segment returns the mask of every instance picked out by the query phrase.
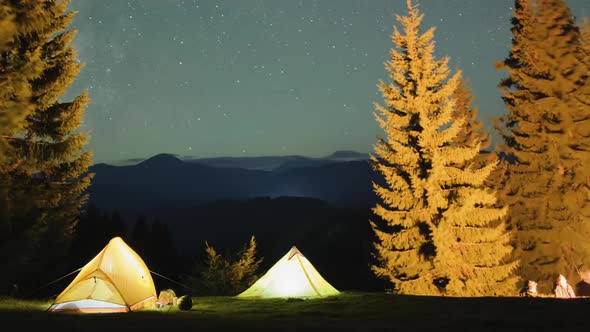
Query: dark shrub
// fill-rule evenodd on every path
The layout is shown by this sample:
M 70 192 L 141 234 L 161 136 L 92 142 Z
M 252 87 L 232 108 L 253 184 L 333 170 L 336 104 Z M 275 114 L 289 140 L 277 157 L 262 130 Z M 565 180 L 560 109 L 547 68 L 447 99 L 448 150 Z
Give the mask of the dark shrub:
M 190 296 L 186 295 L 182 296 L 178 299 L 178 306 L 180 310 L 189 310 L 192 308 L 193 302 L 192 304 L 192 299 Z

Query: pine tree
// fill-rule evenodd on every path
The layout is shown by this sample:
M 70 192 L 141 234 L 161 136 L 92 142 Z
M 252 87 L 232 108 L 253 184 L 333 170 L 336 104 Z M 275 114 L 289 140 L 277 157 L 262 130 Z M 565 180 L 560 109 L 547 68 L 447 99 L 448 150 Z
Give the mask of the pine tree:
M 9 139 L 24 129 L 26 116 L 33 110 L 33 105 L 30 101 L 31 91 L 30 81 L 39 77 L 42 67 L 41 52 L 37 49 L 28 49 L 22 48 L 19 42 L 22 37 L 41 30 L 45 24 L 41 4 L 37 1 L 31 1 L 13 2 L 2 0 L 0 4 L 0 51 L 0 161 L 1 165 L 0 172 L 6 182 L 6 173 L 18 166 L 18 160 L 14 154 L 9 151 Z
M 65 31 L 71 22 L 75 12 L 67 12 L 68 1 L 45 0 L 41 1 L 26 0 L 21 1 L 2 1 L 1 6 L 16 23 L 16 35 L 9 40 L 10 49 L 2 54 L 0 65 L 0 102 L 2 137 L 0 166 L 4 191 L 2 195 L 2 223 L 3 231 L 0 243 L 1 260 L 6 264 L 3 275 L 6 279 L 0 283 L 18 281 L 22 275 L 53 266 L 53 261 L 66 254 L 74 227 L 82 205 L 88 197 L 83 193 L 90 183 L 91 175 L 86 172 L 91 163 L 91 153 L 82 151 L 87 142 L 87 134 L 76 131 L 80 125 L 88 98 L 85 92 L 69 103 L 58 100 L 76 77 L 82 66 L 76 59 L 76 52 L 70 45 L 75 35 L 75 30 Z
M 10 49 L 17 31 L 15 19 L 14 7 L 7 1 L 3 0 L 0 4 L 0 29 L 3 33 L 0 36 L 0 53 L 3 53 Z
M 455 140 L 459 146 L 469 146 L 475 141 L 481 142 L 480 149 L 484 150 L 490 147 L 490 138 L 488 133 L 483 131 L 483 123 L 478 118 L 478 108 L 472 105 L 474 99 L 471 88 L 470 88 L 466 79 L 462 79 L 459 83 L 454 95 L 456 99 L 456 107 L 453 115 L 453 119 L 468 119 L 464 122 L 464 126 Z
M 259 267 L 263 259 L 256 257 L 257 246 L 256 241 L 253 235 L 249 242 L 245 244 L 241 250 L 232 255 L 223 256 L 213 247 L 207 242 L 205 250 L 206 256 L 204 265 L 199 264 L 193 267 L 192 274 L 199 276 L 197 277 L 190 277 L 188 282 L 193 285 L 193 288 L 199 290 L 204 294 L 225 295 L 235 295 L 245 290 L 255 282 L 259 278 L 258 271 Z
M 15 227 L 12 222 L 10 216 L 14 207 L 10 199 L 11 191 L 11 183 L 8 173 L 17 166 L 15 154 L 9 150 L 10 146 L 7 139 L 15 134 L 19 128 L 23 127 L 24 118 L 32 109 L 32 105 L 29 101 L 31 90 L 27 80 L 38 76 L 40 71 L 36 69 L 40 61 L 39 53 L 29 55 L 27 59 L 22 52 L 20 61 L 8 61 L 9 54 L 13 60 L 19 51 L 15 42 L 21 30 L 15 19 L 19 8 L 17 4 L 0 1 L 0 53 L 0 269 L 8 274 L 0 277 L 0 293 L 10 292 L 15 281 L 14 270 L 24 262 L 24 256 L 9 257 L 9 252 L 20 243 L 13 239 Z
M 143 215 L 139 215 L 132 229 L 130 236 L 130 241 L 131 245 L 137 253 L 138 252 L 142 256 L 146 257 L 146 263 L 150 263 L 149 254 L 151 236 L 151 228 L 148 223 L 147 218 Z
M 462 128 L 457 136 L 454 140 L 458 147 L 462 147 L 469 146 L 472 142 L 477 141 L 481 142 L 480 149 L 480 154 L 474 159 L 480 167 L 485 165 L 490 162 L 498 160 L 497 154 L 487 150 L 491 144 L 490 134 L 487 130 L 484 131 L 483 123 L 478 118 L 478 110 L 477 106 L 472 105 L 474 98 L 471 90 L 466 79 L 461 79 L 454 95 L 456 99 L 456 107 L 453 116 L 453 120 L 466 118 Z M 490 179 L 486 180 L 487 183 L 501 171 L 498 167 L 491 172 Z M 455 166 L 460 167 L 467 167 L 470 163 L 471 161 Z
M 504 294 L 515 290 L 515 278 L 510 277 L 516 262 L 504 262 L 513 249 L 508 244 L 510 235 L 505 232 L 502 220 L 507 209 L 494 207 L 495 195 L 483 183 L 495 166 L 493 162 L 479 168 L 472 163 L 465 167 L 456 167 L 473 160 L 479 153 L 483 142 L 478 136 L 461 146 L 457 146 L 458 135 L 471 118 L 468 114 L 458 117 L 455 94 L 461 78 L 460 72 L 449 77 L 448 58 L 434 59 L 434 27 L 421 34 L 419 29 L 423 16 L 413 4 L 408 0 L 409 15 L 397 18 L 404 28 L 403 34 L 395 28 L 391 39 L 397 48 L 390 51 L 391 60 L 384 64 L 393 82 L 389 85 L 381 81 L 379 87 L 385 101 L 385 107 L 375 103 L 375 118 L 387 136 L 377 140 L 371 160 L 374 168 L 384 179 L 373 183 L 374 189 L 381 202 L 372 209 L 379 219 L 370 222 L 378 240 L 374 243 L 376 263 L 372 268 L 376 275 L 391 281 L 395 292 L 411 294 L 476 296 L 481 295 Z
M 231 273 L 232 277 L 231 280 L 232 288 L 236 294 L 245 290 L 253 284 L 259 277 L 257 272 L 262 261 L 262 259 L 256 259 L 257 244 L 254 236 L 252 236 L 248 244 L 247 243 L 239 254 L 236 261 L 232 264 Z
M 557 274 L 562 273 L 569 279 L 577 275 L 576 268 L 581 265 L 590 263 L 590 213 L 588 180 L 590 173 L 588 167 L 590 160 L 590 73 L 588 63 L 584 63 L 579 31 L 568 7 L 562 0 L 516 0 L 514 9 L 512 49 L 507 59 L 498 64 L 498 68 L 508 71 L 508 75 L 499 85 L 503 92 L 503 99 L 508 111 L 499 121 L 497 127 L 504 141 L 502 151 L 514 161 L 505 165 L 506 171 L 501 183 L 501 202 L 510 206 L 508 222 L 511 228 L 516 230 L 515 245 L 521 261 L 520 275 L 525 279 L 538 280 L 540 292 L 549 292 L 552 288 L 552 282 Z
M 207 255 L 204 269 L 200 271 L 200 282 L 207 292 L 217 295 L 227 295 L 232 293 L 231 288 L 231 262 L 229 261 L 216 251 L 214 247 L 210 246 L 207 241 L 205 250 Z M 197 267 L 194 271 L 198 271 Z
M 580 33 L 581 47 L 584 60 L 584 61 L 586 65 L 590 65 L 590 21 L 588 17 L 584 17 L 583 21 L 580 27 Z
M 162 222 L 156 218 L 152 223 L 151 227 L 150 238 L 148 245 L 151 247 L 150 253 L 153 269 L 162 274 L 170 276 L 178 270 L 179 259 L 175 249 L 171 233 L 168 227 L 167 223 Z M 171 287 L 175 285 L 170 285 L 167 287 Z
M 114 237 L 120 237 L 124 239 L 126 238 L 126 228 L 125 223 L 120 214 L 118 210 L 114 210 L 111 214 L 111 217 L 108 224 L 108 237 L 107 242 Z

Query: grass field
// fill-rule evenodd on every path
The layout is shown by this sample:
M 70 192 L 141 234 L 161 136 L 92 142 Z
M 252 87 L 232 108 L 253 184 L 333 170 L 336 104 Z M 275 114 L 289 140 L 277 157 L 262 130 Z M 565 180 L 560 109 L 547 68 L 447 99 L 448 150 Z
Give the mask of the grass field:
M 242 329 L 291 331 L 308 329 L 323 330 L 346 330 L 367 331 L 376 330 L 423 331 L 427 330 L 448 331 L 587 331 L 590 327 L 590 298 L 563 300 L 548 298 L 452 298 L 405 296 L 371 293 L 344 292 L 341 296 L 305 300 L 295 299 L 246 300 L 229 297 L 194 297 L 192 311 L 181 311 L 172 306 L 123 314 L 57 314 L 44 311 L 50 306 L 50 301 L 25 301 L 6 298 L 0 300 L 0 321 L 3 327 L 14 326 L 10 331 L 127 331 L 171 331 L 175 332 L 211 330 L 237 331 Z

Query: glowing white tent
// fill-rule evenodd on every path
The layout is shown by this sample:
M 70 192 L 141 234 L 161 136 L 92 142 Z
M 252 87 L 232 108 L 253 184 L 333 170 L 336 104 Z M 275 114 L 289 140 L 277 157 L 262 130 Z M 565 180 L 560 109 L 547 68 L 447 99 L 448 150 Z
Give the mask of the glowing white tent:
M 255 297 L 265 298 L 278 297 L 312 297 L 336 295 L 340 292 L 329 284 L 318 272 L 311 263 L 307 260 L 294 245 L 289 252 L 285 255 L 263 276 L 258 280 L 248 289 L 237 296 L 242 298 Z

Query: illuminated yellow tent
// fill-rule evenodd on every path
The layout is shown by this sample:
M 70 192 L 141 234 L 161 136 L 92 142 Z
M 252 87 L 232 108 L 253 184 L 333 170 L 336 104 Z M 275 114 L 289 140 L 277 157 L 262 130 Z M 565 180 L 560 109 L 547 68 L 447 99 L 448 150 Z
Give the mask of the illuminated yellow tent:
M 253 297 L 260 298 L 283 297 L 312 297 L 336 295 L 340 293 L 324 279 L 313 266 L 301 253 L 294 245 L 289 252 L 284 256 L 263 276 L 258 280 L 249 288 L 237 296 L 243 298 Z
M 88 263 L 84 266 L 67 288 L 61 292 L 49 309 L 52 312 L 66 311 L 89 312 L 126 312 L 139 309 L 152 304 L 156 302 L 156 290 L 149 270 L 138 254 L 134 251 L 119 237 L 112 238 L 104 249 Z

